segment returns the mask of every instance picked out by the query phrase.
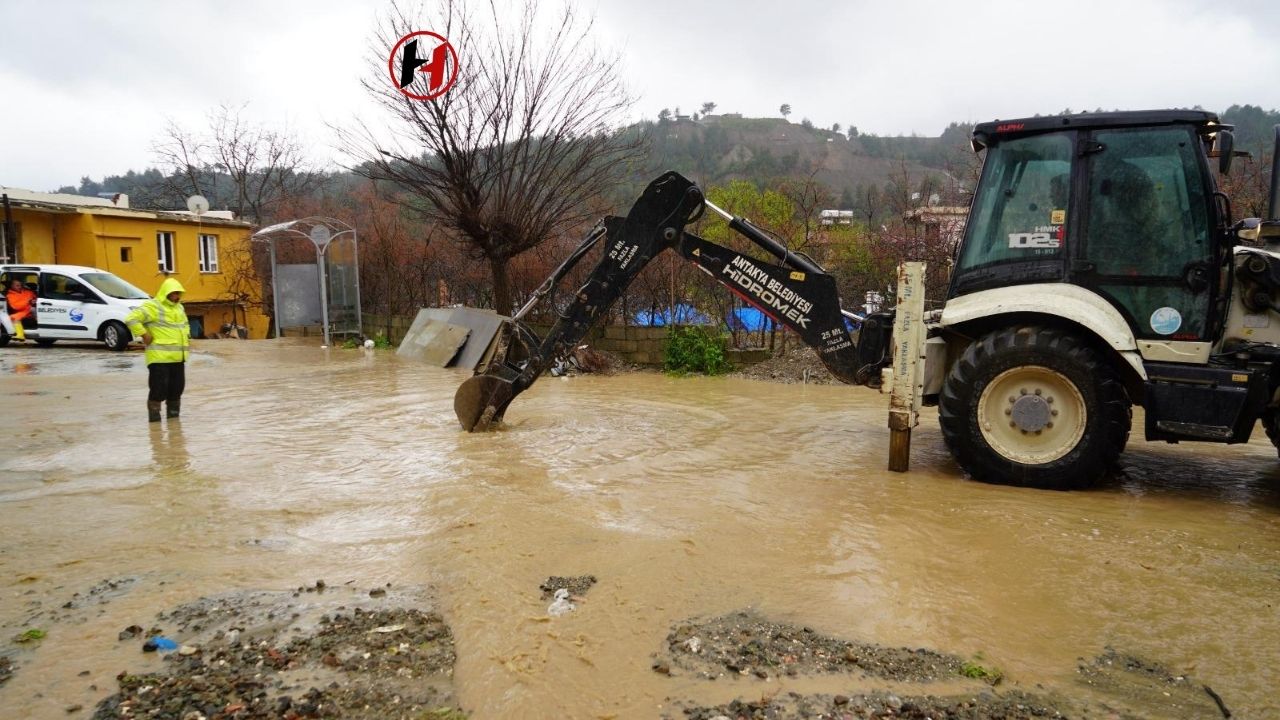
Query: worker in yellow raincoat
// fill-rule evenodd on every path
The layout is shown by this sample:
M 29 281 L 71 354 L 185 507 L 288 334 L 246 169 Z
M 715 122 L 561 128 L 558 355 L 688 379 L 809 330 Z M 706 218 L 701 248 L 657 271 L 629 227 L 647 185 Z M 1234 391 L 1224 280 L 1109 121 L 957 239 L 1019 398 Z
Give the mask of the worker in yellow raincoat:
M 141 337 L 146 347 L 145 357 L 149 375 L 148 415 L 150 423 L 161 420 L 161 406 L 164 402 L 167 417 L 173 419 L 180 416 L 181 397 L 185 387 L 185 365 L 190 349 L 190 332 L 187 317 L 180 298 L 185 291 L 178 279 L 170 277 L 164 280 L 154 298 L 146 301 L 127 315 L 125 322 L 135 337 Z

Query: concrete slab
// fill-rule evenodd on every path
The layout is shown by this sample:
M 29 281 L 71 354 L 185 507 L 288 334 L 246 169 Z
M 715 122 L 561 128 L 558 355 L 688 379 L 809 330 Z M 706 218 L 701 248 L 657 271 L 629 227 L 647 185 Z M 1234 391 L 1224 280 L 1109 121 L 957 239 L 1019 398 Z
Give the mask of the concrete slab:
M 462 307 L 450 308 L 425 308 L 419 311 L 396 353 L 443 367 L 458 367 L 472 371 L 483 360 L 492 341 L 506 318 L 490 310 Z

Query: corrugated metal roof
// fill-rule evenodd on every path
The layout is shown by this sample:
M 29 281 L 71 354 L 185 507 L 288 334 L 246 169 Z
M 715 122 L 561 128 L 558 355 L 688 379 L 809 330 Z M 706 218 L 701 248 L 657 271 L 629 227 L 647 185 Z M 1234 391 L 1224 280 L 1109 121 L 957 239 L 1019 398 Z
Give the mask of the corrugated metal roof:
M 197 216 L 186 210 L 161 211 L 119 207 L 104 198 L 58 193 L 43 193 L 16 188 L 0 186 L 0 194 L 8 195 L 12 207 L 60 214 L 79 213 L 153 220 L 191 224 L 229 226 L 249 228 L 253 225 L 245 221 L 235 220 L 231 211 L 216 211 Z

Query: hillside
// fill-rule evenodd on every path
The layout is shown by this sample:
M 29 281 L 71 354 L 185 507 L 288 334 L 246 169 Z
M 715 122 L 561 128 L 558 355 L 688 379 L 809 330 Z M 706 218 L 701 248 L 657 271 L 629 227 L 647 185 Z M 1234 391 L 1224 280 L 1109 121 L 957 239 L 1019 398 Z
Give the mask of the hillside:
M 636 130 L 648 136 L 651 148 L 643 175 L 650 176 L 673 168 L 705 184 L 719 184 L 740 178 L 758 182 L 777 176 L 811 176 L 838 195 L 868 186 L 880 187 L 904 172 L 915 182 L 929 175 L 945 175 L 943 138 L 915 137 L 888 138 L 847 136 L 842 133 L 791 122 L 781 118 L 746 118 L 730 115 L 710 115 L 696 121 L 684 116 L 677 120 L 641 123 Z

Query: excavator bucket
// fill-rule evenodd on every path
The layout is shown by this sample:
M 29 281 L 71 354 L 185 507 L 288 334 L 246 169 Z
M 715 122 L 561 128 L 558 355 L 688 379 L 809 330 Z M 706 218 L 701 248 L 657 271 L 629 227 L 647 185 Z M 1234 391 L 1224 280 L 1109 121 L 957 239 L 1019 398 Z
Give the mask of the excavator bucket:
M 464 430 L 469 432 L 486 430 L 501 421 L 507 407 L 515 396 L 528 387 L 543 367 L 542 356 L 531 353 L 531 347 L 537 347 L 537 336 L 519 321 L 503 317 L 500 326 L 486 337 L 492 337 L 475 368 L 475 375 L 464 382 L 455 393 L 454 404 L 455 414 Z M 469 342 L 463 353 L 474 350 Z
M 488 375 L 476 375 L 465 381 L 455 393 L 454 404 L 455 413 L 463 429 L 468 432 L 486 430 L 497 420 L 501 418 L 507 406 L 516 395 L 511 381 Z

